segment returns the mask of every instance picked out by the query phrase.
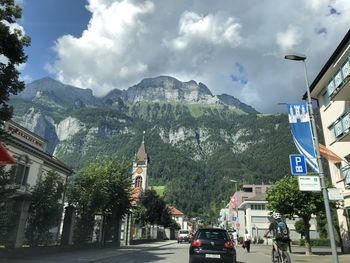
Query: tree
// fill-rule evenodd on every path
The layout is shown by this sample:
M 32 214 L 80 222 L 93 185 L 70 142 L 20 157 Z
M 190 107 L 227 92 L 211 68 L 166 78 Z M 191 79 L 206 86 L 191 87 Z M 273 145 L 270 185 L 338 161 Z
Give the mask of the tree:
M 18 187 L 18 186 L 13 184 L 14 180 L 16 166 L 12 166 L 10 170 L 5 170 L 5 166 L 0 166 L 0 243 L 7 247 L 12 246 L 13 233 L 11 232 L 15 229 L 16 223 L 16 219 L 18 215 L 17 211 L 14 208 L 13 210 L 15 201 L 13 197 Z
M 16 24 L 16 20 L 21 18 L 22 11 L 20 7 L 16 5 L 14 0 L 0 0 L 0 75 L 0 81 L 1 85 L 0 94 L 0 125 L 2 125 L 2 121 L 9 120 L 12 116 L 13 108 L 7 104 L 10 94 L 16 94 L 24 89 L 24 82 L 19 80 L 19 72 L 16 67 L 26 62 L 27 58 L 23 49 L 30 44 L 30 38 L 24 35 L 23 30 Z M 0 135 L 3 134 L 0 126 Z
M 298 220 L 295 224 L 295 228 L 296 232 L 300 234 L 302 237 L 305 236 L 305 225 L 303 221 L 304 220 Z
M 117 242 L 119 239 L 119 223 L 121 218 L 128 212 L 130 207 L 131 177 L 128 173 L 131 164 L 123 160 L 112 159 L 99 162 L 92 163 L 87 167 L 78 172 L 73 183 L 68 188 L 68 201 L 76 207 L 78 217 L 74 235 L 76 242 L 83 242 L 87 241 L 92 233 L 94 224 L 94 216 L 99 213 L 103 215 L 106 222 L 104 225 L 108 228 L 113 235 L 113 241 Z
M 151 224 L 155 224 L 162 225 L 165 227 L 169 227 L 172 223 L 169 211 L 164 200 L 158 196 L 156 192 L 153 190 L 146 190 L 144 194 L 141 199 L 141 204 L 146 210 L 145 214 L 147 219 L 147 222 Z
M 33 188 L 31 195 L 31 201 L 29 209 L 28 226 L 25 233 L 30 245 L 32 246 L 36 246 L 40 244 L 45 243 L 52 239 L 50 229 L 56 226 L 62 214 L 62 209 L 60 201 L 61 200 L 64 188 L 64 184 L 61 176 L 57 173 L 53 171 L 49 171 Z
M 298 182 L 297 177 L 293 176 L 289 176 L 280 180 L 267 191 L 267 199 L 268 203 L 267 207 L 272 211 L 278 212 L 286 217 L 291 218 L 297 216 L 302 219 L 305 227 L 305 245 L 307 249 L 305 254 L 311 254 L 310 231 L 310 221 L 312 214 L 317 215 L 320 211 L 324 210 L 324 206 L 323 197 L 321 192 L 310 192 L 300 191 L 298 187 Z

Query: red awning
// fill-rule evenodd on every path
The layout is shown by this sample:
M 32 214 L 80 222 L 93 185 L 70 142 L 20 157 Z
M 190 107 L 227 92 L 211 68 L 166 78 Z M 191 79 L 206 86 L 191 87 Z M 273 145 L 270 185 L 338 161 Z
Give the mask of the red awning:
M 1 142 L 0 145 L 0 165 L 13 164 L 17 163 L 16 162 L 16 161 L 7 150 L 3 144 Z

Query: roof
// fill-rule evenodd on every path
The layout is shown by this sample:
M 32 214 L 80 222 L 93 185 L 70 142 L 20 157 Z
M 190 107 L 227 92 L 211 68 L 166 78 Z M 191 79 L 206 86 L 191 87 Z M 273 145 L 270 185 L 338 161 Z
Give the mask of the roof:
M 243 209 L 244 211 L 244 207 L 248 204 L 266 204 L 267 202 L 266 198 L 266 194 L 262 194 L 260 195 L 259 195 L 249 198 L 245 200 L 239 205 L 238 209 L 241 210 Z
M 141 187 L 136 187 L 132 189 L 130 196 L 130 201 L 132 206 L 136 206 L 138 201 L 139 201 L 140 197 L 140 195 L 142 191 Z
M 266 194 L 260 194 L 262 195 L 257 195 L 253 197 L 247 199 L 244 201 L 266 201 Z
M 313 90 L 326 72 L 331 66 L 333 63 L 342 52 L 346 45 L 350 40 L 350 30 L 348 30 L 348 31 L 343 39 L 338 46 L 334 52 L 323 67 L 310 86 L 310 92 L 314 91 Z M 303 99 L 307 98 L 307 94 L 304 94 Z
M 169 211 L 171 215 L 183 215 L 185 214 L 176 208 L 172 206 L 169 206 Z
M 140 147 L 139 147 L 138 151 L 136 155 L 137 163 L 143 163 L 147 161 L 147 156 L 145 148 L 144 142 L 142 142 Z

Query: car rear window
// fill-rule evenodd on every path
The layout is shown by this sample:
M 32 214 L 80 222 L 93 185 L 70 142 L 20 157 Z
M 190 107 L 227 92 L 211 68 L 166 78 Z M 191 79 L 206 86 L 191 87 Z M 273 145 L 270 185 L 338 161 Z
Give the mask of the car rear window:
M 198 236 L 199 239 L 222 239 L 229 240 L 229 237 L 226 232 L 222 231 L 202 230 L 204 231 L 199 231 Z
M 180 230 L 179 233 L 182 234 L 188 234 L 190 232 L 187 230 Z

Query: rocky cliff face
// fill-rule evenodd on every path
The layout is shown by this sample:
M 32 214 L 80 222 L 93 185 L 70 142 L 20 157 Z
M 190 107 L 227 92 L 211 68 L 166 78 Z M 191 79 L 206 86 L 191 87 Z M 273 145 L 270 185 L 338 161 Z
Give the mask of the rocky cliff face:
M 226 94 L 215 97 L 204 83 L 198 83 L 192 80 L 188 82 L 182 82 L 172 77 L 166 76 L 159 77 L 144 79 L 140 83 L 125 90 L 113 90 L 103 98 L 94 97 L 91 90 L 78 88 L 66 85 L 49 78 L 43 78 L 27 85 L 25 90 L 15 98 L 24 101 L 26 105 L 18 108 L 26 109 L 29 101 L 33 106 L 22 112 L 15 112 L 14 120 L 30 130 L 47 139 L 48 143 L 47 151 L 54 153 L 56 146 L 70 140 L 78 133 L 87 133 L 85 139 L 92 136 L 105 137 L 117 132 L 109 127 L 111 122 L 125 118 L 115 117 L 98 125 L 91 125 L 91 123 L 82 121 L 72 115 L 72 112 L 96 109 L 96 111 L 116 106 L 119 111 L 127 114 L 132 109 L 133 118 L 145 118 L 149 121 L 159 118 L 171 118 L 167 121 L 172 121 L 172 109 L 156 106 L 151 109 L 132 107 L 139 102 L 160 103 L 180 103 L 184 105 L 215 105 L 219 107 L 223 105 L 235 108 L 242 112 L 257 113 L 253 108 L 240 102 L 238 99 Z M 204 128 L 189 129 L 179 123 L 175 129 L 159 129 L 159 133 L 164 143 L 168 143 L 176 147 L 186 145 L 194 149 L 194 159 L 198 160 L 212 152 L 215 147 L 209 142 L 211 132 Z M 133 128 L 125 124 L 123 128 L 116 133 L 123 134 L 133 133 Z M 176 119 L 184 115 L 190 116 L 187 107 L 183 107 L 182 111 L 178 113 Z M 221 140 L 234 139 L 231 135 L 223 135 Z M 231 150 L 244 149 L 245 145 Z M 200 114 L 205 114 L 205 108 Z M 124 122 L 117 121 L 120 125 Z
M 213 96 L 209 89 L 202 83 L 198 84 L 194 81 L 185 82 L 181 82 L 174 78 L 165 76 L 161 76 L 161 77 L 146 79 L 143 80 L 138 84 L 129 88 L 124 94 L 124 97 L 127 102 L 132 103 L 143 101 L 174 101 L 188 103 L 217 104 L 218 104 L 219 100 L 217 97 Z

